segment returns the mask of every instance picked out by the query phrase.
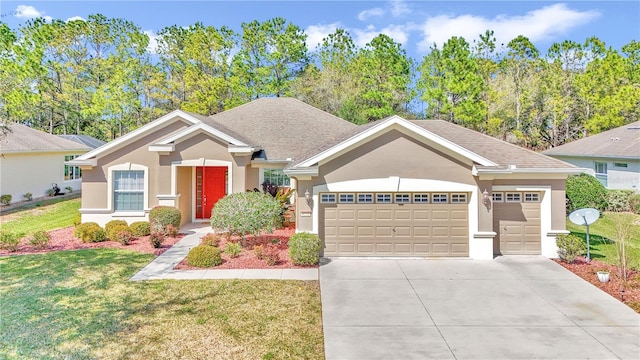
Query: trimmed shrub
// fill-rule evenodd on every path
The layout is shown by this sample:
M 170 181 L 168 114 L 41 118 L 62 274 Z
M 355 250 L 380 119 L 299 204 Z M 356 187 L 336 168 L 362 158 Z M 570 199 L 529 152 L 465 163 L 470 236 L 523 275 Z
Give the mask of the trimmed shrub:
M 111 229 L 117 226 L 128 226 L 127 222 L 124 220 L 112 220 L 106 223 L 104 228 L 108 235 L 111 231 Z
M 248 234 L 258 235 L 263 231 L 272 231 L 276 227 L 280 220 L 282 207 L 279 201 L 267 194 L 257 192 L 232 193 L 219 200 L 213 209 L 211 219 L 211 224 L 213 228 L 223 232 L 240 235 L 244 240 L 244 236 Z
M 121 231 L 126 230 L 130 232 L 129 228 L 127 225 L 117 224 L 118 225 L 113 225 L 107 229 L 105 231 L 108 238 L 109 239 L 113 241 L 117 241 L 117 234 Z
M 149 221 L 152 225 L 156 225 L 162 228 L 162 232 L 167 236 L 167 227 L 170 223 L 174 228 L 179 228 L 181 221 L 181 213 L 177 208 L 168 206 L 158 206 L 153 208 L 150 212 L 149 217 Z
M 225 247 L 224 252 L 230 256 L 232 258 L 234 258 L 238 256 L 242 251 L 242 246 L 238 243 L 228 242 Z
M 138 222 L 133 222 L 130 226 L 129 224 L 129 228 L 134 236 L 146 236 L 151 234 L 151 228 L 149 222 L 144 221 L 140 221 Z
M 80 239 L 84 242 L 101 242 L 106 240 L 106 233 L 97 223 L 93 222 L 86 222 L 88 223 L 83 223 L 75 227 L 74 232 L 74 236 Z
M 73 225 L 76 226 L 77 226 L 82 223 L 81 218 L 82 220 L 82 217 L 80 213 L 77 213 L 73 220 Z
M 8 194 L 4 194 L 0 196 L 0 203 L 4 205 L 10 205 L 12 199 L 12 195 Z
M 211 233 L 207 234 L 201 238 L 201 245 L 205 245 L 209 246 L 218 247 L 221 240 L 220 235 Z
M 128 228 L 121 228 L 123 229 L 119 231 L 114 235 L 116 236 L 110 240 L 116 241 L 124 245 L 128 245 L 131 241 L 133 237 L 133 235 L 132 231 Z
M 267 265 L 272 266 L 276 265 L 280 260 L 279 254 L 280 250 L 277 245 L 273 244 L 267 244 L 263 252 L 263 257 L 267 264 Z
M 579 175 L 571 176 L 567 178 L 566 182 L 567 212 L 569 213 L 577 209 L 584 208 L 595 208 L 601 211 L 606 210 L 607 190 L 594 176 L 583 174 Z
M 198 267 L 209 267 L 216 266 L 222 264 L 222 260 L 220 252 L 218 248 L 211 246 L 204 245 L 200 245 L 195 247 L 190 250 L 187 256 L 187 264 L 191 266 Z
M 41 230 L 37 230 L 34 234 L 30 236 L 29 240 L 29 244 L 33 246 L 34 248 L 38 249 L 42 249 L 46 248 L 49 244 L 51 238 L 50 234 L 45 231 Z
M 575 235 L 569 234 L 559 234 L 556 239 L 556 243 L 558 247 L 558 254 L 562 260 L 568 263 L 575 261 L 576 257 L 582 255 L 586 252 L 586 244 L 583 239 Z
M 160 248 L 164 239 L 165 238 L 163 233 L 157 232 L 153 232 L 155 233 L 151 233 L 149 240 L 150 244 L 155 248 Z
M 633 195 L 630 200 L 632 211 L 636 214 L 640 214 L 640 193 L 637 193 Z
M 20 241 L 20 237 L 17 235 L 13 233 L 9 232 L 0 231 L 0 248 L 13 252 L 17 251 Z
M 33 198 L 33 194 L 29 192 L 26 193 L 22 195 L 22 196 L 25 201 L 31 201 Z
M 321 246 L 321 241 L 317 234 L 303 232 L 292 235 L 288 243 L 289 249 L 289 255 L 292 262 L 297 265 L 315 265 L 318 263 L 319 253 Z

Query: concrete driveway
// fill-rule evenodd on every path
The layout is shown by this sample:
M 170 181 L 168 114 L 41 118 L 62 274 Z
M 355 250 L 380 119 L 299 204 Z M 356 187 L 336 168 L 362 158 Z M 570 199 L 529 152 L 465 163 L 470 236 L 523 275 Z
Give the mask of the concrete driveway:
M 535 358 L 558 359 L 640 359 L 640 315 L 610 296 L 550 260 L 539 257 L 501 257 L 494 260 L 374 260 L 332 259 L 320 268 L 320 275 L 326 359 L 530 359 Z

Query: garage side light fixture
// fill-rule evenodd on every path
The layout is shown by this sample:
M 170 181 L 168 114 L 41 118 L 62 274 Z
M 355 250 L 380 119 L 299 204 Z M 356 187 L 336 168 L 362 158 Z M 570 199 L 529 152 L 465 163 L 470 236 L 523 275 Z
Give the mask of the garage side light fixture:
M 306 202 L 308 203 L 306 204 L 310 206 L 311 200 L 312 198 L 310 193 L 308 189 L 306 189 L 304 194 Z
M 486 188 L 485 189 L 482 194 L 483 195 L 483 199 L 482 201 L 484 205 L 487 205 L 490 201 L 490 197 L 488 192 Z

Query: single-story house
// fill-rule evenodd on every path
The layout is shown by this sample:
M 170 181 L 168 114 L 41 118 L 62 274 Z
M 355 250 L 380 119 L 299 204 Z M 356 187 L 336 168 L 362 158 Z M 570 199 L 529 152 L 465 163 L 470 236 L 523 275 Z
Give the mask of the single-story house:
M 86 152 L 91 149 L 85 145 L 37 130 L 24 125 L 14 123 L 0 126 L 0 193 L 12 195 L 12 202 L 22 201 L 24 194 L 31 193 L 34 198 L 45 196 L 55 183 L 64 193 L 66 186 L 78 191 L 81 187 L 81 170 L 77 167 L 69 166 L 64 163 Z
M 544 154 L 586 169 L 588 173 L 598 178 L 603 185 L 609 189 L 631 190 L 640 191 L 640 120 L 629 124 L 587 137 L 544 151 Z
M 296 230 L 317 233 L 324 241 L 323 256 L 440 256 L 491 259 L 496 254 L 539 254 L 556 258 L 555 235 L 565 232 L 565 178 L 583 171 L 572 165 L 516 146 L 445 121 L 431 120 L 412 121 L 392 116 L 360 127 L 292 98 L 262 98 L 212 116 L 204 116 L 176 110 L 140 128 L 79 157 L 68 163 L 83 168 L 82 220 L 103 224 L 113 219 L 123 219 L 129 222 L 146 219 L 151 208 L 158 205 L 176 206 L 182 213 L 184 222 L 208 221 L 215 202 L 226 194 L 253 189 L 264 181 L 296 189 Z

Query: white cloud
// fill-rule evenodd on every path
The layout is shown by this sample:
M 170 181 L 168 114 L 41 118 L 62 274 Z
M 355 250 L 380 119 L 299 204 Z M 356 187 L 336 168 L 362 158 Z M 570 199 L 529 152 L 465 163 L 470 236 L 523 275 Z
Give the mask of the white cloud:
M 565 4 L 554 4 L 529 12 L 521 16 L 513 16 L 499 15 L 491 19 L 473 15 L 462 15 L 454 17 L 449 15 L 443 15 L 427 18 L 420 28 L 422 32 L 423 40 L 418 43 L 419 50 L 426 52 L 434 43 L 441 47 L 451 36 L 463 36 L 469 43 L 487 30 L 493 30 L 498 44 L 507 43 L 519 35 L 527 36 L 532 42 L 550 39 L 580 25 L 587 23 L 601 14 L 594 10 L 582 12 L 568 8 Z
M 147 47 L 147 51 L 152 54 L 156 54 L 158 49 L 158 35 L 152 30 L 144 30 L 144 34 L 146 34 L 149 38 L 149 43 Z
M 87 20 L 80 16 L 74 16 L 72 17 L 68 18 L 67 17 L 66 22 L 76 21 L 77 20 L 83 21 L 85 21 Z
M 365 21 L 373 17 L 382 17 L 385 13 L 383 9 L 381 8 L 373 8 L 367 10 L 361 11 L 358 15 L 358 19 L 362 21 Z
M 306 45 L 309 50 L 314 50 L 321 44 L 323 39 L 327 37 L 330 34 L 335 33 L 336 29 L 340 27 L 340 23 L 333 23 L 331 24 L 325 24 L 311 25 L 306 28 L 305 32 L 307 35 Z
M 397 17 L 411 13 L 411 10 L 407 4 L 404 0 L 394 0 L 390 1 L 391 8 L 391 12 L 394 17 Z
M 51 21 L 53 17 L 47 16 L 45 12 L 38 11 L 35 7 L 26 5 L 18 5 L 15 10 L 15 17 L 22 19 L 31 19 L 41 17 L 47 21 Z
M 371 25 L 364 29 L 354 29 L 350 31 L 354 34 L 353 39 L 355 44 L 360 47 L 364 47 L 368 43 L 374 38 L 380 34 L 384 34 L 388 36 L 397 42 L 404 45 L 408 42 L 409 32 L 407 27 L 403 25 L 390 25 L 378 31 L 373 25 Z

